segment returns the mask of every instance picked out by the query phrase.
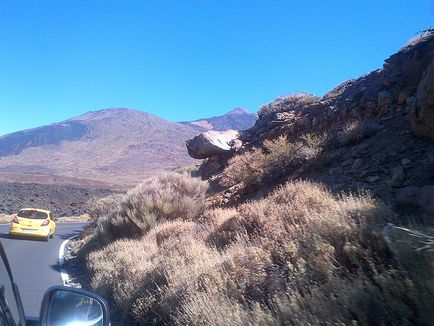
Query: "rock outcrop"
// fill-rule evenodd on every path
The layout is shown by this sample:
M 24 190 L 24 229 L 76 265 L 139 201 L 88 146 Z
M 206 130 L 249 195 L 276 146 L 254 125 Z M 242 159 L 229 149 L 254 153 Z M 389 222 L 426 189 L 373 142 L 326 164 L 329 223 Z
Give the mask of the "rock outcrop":
M 290 142 L 299 139 L 303 134 L 333 132 L 351 123 L 358 126 L 361 138 L 367 138 L 377 134 L 388 132 L 384 129 L 388 121 L 391 129 L 395 119 L 399 119 L 401 126 L 404 119 L 408 124 L 412 121 L 414 135 L 433 142 L 434 92 L 434 30 L 429 30 L 386 60 L 383 67 L 359 78 L 342 83 L 322 97 L 302 93 L 279 97 L 272 103 L 262 106 L 258 112 L 258 119 L 253 127 L 240 133 L 239 140 L 243 143 L 235 148 L 227 142 L 224 148 L 217 151 L 205 150 L 198 154 L 190 140 L 189 153 L 195 158 L 206 158 L 205 166 L 212 162 L 213 170 L 205 169 L 207 173 L 201 175 L 204 179 L 221 172 L 227 164 L 227 160 L 240 148 L 242 152 L 261 145 L 264 140 L 272 140 L 284 134 Z M 399 187 L 405 184 L 407 176 L 406 167 L 395 166 L 391 168 L 388 185 L 392 187 Z M 372 172 L 362 171 L 363 179 L 379 180 L 378 171 Z M 353 171 L 357 170 L 360 161 L 354 164 Z M 382 159 L 383 154 L 378 153 L 376 160 Z
M 193 158 L 198 159 L 204 159 L 212 157 L 212 156 L 228 154 L 236 148 L 235 146 L 239 143 L 234 140 L 237 140 L 239 136 L 239 132 L 234 130 L 230 130 L 226 131 L 210 131 L 204 132 L 193 138 L 188 140 L 186 144 L 188 151 L 189 155 Z

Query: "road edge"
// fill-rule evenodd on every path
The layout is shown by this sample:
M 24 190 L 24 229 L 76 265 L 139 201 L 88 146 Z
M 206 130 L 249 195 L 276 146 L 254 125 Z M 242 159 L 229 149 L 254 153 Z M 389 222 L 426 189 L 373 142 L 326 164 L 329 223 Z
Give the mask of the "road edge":
M 62 243 L 59 249 L 59 254 L 58 259 L 59 269 L 61 276 L 62 281 L 64 286 L 69 286 L 70 282 L 70 277 L 69 275 L 64 268 L 65 258 L 64 259 L 65 253 L 65 248 L 68 242 L 77 237 L 77 235 L 75 235 L 71 237 L 62 242 Z

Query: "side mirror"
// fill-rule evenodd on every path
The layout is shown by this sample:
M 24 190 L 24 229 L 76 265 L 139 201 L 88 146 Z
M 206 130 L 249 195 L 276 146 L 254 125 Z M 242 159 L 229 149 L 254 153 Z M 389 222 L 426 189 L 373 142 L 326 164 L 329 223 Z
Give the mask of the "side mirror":
M 53 286 L 46 291 L 42 302 L 40 318 L 40 326 L 66 325 L 75 326 L 73 325 L 96 326 L 109 326 L 109 310 L 107 304 L 103 298 L 93 293 L 80 289 L 61 286 Z

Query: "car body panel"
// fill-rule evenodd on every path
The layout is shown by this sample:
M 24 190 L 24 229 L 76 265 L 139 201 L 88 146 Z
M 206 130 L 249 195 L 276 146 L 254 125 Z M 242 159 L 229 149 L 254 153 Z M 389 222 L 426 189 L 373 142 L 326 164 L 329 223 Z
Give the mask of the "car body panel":
M 31 208 L 23 208 L 19 212 L 11 222 L 9 231 L 9 235 L 14 236 L 22 236 L 35 237 L 47 239 L 49 237 L 54 235 L 56 227 L 56 224 L 54 220 L 51 212 L 47 210 Z M 49 221 L 47 225 L 41 225 L 47 220 Z M 34 218 L 35 214 L 39 214 L 37 218 Z

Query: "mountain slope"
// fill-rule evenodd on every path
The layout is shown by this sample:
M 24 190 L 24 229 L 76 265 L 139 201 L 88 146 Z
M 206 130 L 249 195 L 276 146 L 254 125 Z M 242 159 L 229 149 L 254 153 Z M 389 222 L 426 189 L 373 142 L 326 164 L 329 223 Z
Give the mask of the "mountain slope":
M 181 122 L 184 124 L 195 127 L 202 131 L 203 129 L 210 130 L 227 130 L 231 129 L 238 130 L 246 130 L 252 127 L 255 123 L 257 119 L 256 114 L 249 113 L 245 109 L 237 108 L 225 114 L 220 116 L 216 116 L 209 118 L 200 119 L 189 122 Z
M 210 129 L 224 130 L 229 129 L 246 129 L 252 127 L 257 116 L 242 109 L 236 109 L 224 115 L 191 122 L 174 123 L 144 112 L 117 108 L 90 112 L 58 123 L 13 133 L 0 137 L 0 181 L 10 181 L 46 183 L 59 183 L 81 185 L 95 184 L 100 187 L 104 185 L 129 185 L 163 170 L 172 170 L 195 162 L 188 156 L 185 146 L 185 141 L 200 132 Z
M 203 178 L 208 178 L 216 193 L 212 201 L 218 204 L 226 204 L 230 206 L 262 196 L 278 184 L 301 179 L 314 180 L 337 192 L 355 193 L 368 191 L 388 204 L 414 213 L 420 210 L 432 215 L 433 209 L 434 153 L 434 30 L 430 30 L 402 48 L 399 52 L 386 59 L 383 68 L 340 84 L 322 97 L 316 97 L 310 94 L 300 93 L 279 97 L 273 102 L 261 107 L 258 112 L 259 118 L 254 127 L 241 133 L 237 152 L 222 152 L 221 157 L 210 152 L 200 169 Z
M 29 181 L 33 181 L 32 174 L 94 180 L 100 182 L 120 184 L 133 184 L 144 177 L 149 176 L 160 170 L 171 170 L 195 162 L 187 156 L 184 141 L 198 132 L 193 128 L 182 124 L 170 122 L 148 113 L 127 109 L 108 109 L 88 113 L 65 121 L 41 127 L 14 133 L 0 137 L 0 172 L 24 174 L 29 175 Z

